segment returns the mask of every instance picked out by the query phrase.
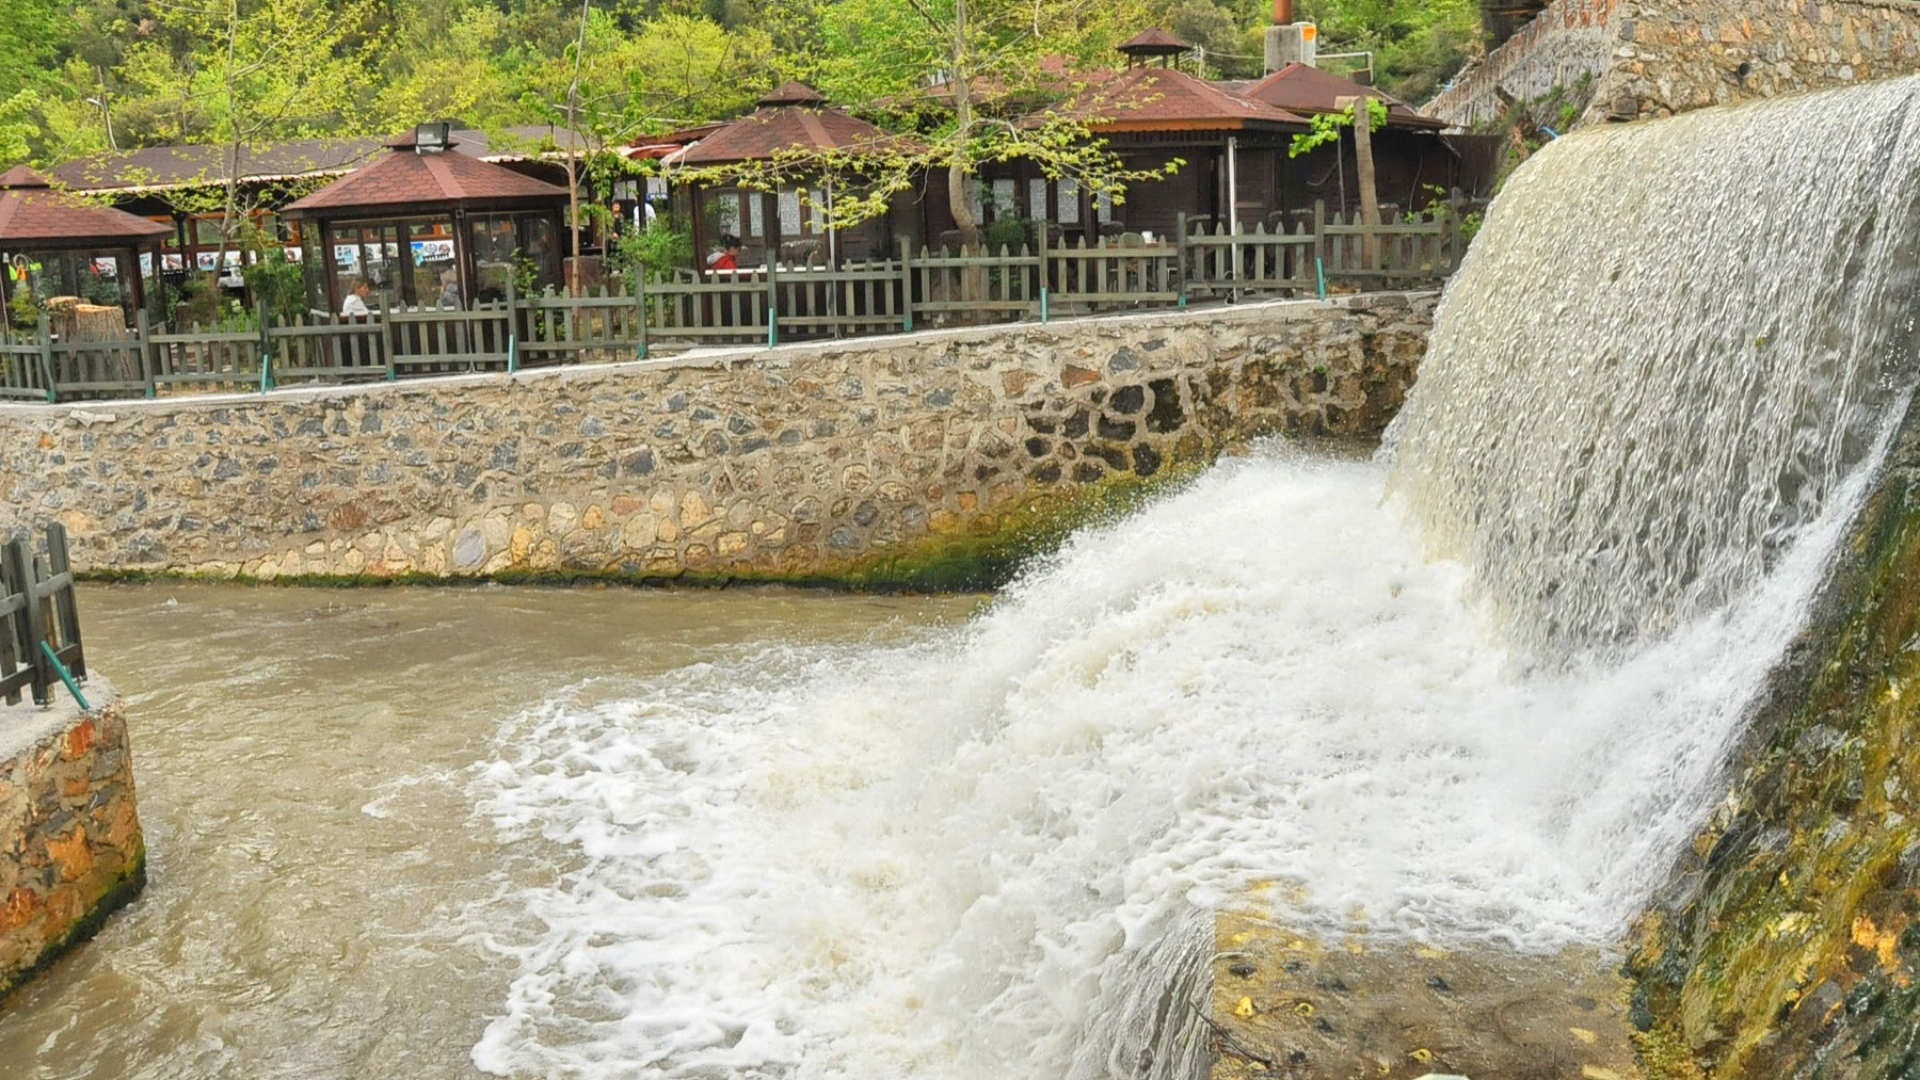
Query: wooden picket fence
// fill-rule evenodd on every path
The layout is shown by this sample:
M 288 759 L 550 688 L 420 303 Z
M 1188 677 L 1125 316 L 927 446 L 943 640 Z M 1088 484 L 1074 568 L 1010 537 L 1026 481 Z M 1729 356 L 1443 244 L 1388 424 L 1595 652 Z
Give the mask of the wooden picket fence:
M 994 249 L 934 250 L 902 243 L 896 258 L 855 264 L 773 265 L 588 290 L 585 295 L 515 295 L 467 309 L 421 308 L 350 317 L 308 312 L 288 317 L 257 309 L 254 329 L 157 331 L 142 316 L 124 340 L 58 341 L 44 319 L 37 333 L 0 338 L 0 400 L 52 401 L 153 396 L 180 390 L 268 390 L 276 386 L 491 371 L 641 357 L 660 347 L 761 344 L 894 333 L 932 326 L 1051 320 L 1063 316 L 1276 297 L 1324 295 L 1330 287 L 1390 288 L 1436 285 L 1453 271 L 1466 249 L 1457 206 L 1436 219 L 1368 226 L 1316 209 L 1311 223 L 1229 232 L 1180 226 L 1174 235 L 1150 241 L 1136 234 L 1059 245 L 1038 234 L 1032 244 Z
M 44 552 L 34 552 L 25 539 L 13 539 L 0 546 L 0 703 L 19 705 L 24 689 L 36 705 L 51 705 L 54 684 L 65 681 L 70 689 L 86 680 L 87 673 L 65 530 L 58 523 L 48 526 Z

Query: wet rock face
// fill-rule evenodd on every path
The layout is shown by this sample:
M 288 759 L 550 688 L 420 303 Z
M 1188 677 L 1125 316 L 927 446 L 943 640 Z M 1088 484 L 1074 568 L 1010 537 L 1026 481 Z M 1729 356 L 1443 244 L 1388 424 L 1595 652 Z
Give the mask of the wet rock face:
M 0 725 L 12 726 L 15 742 L 0 748 L 0 1001 L 73 943 L 90 935 L 107 914 L 130 900 L 144 882 L 144 847 L 136 809 L 125 719 L 117 702 L 92 715 L 48 715 L 27 703 L 0 707 Z M 17 738 L 30 724 L 37 728 L 32 738 Z
M 1920 801 L 1920 565 L 1920 424 L 1911 412 L 1884 479 L 1864 513 L 1803 643 L 1775 677 L 1773 693 L 1736 761 L 1729 792 L 1638 929 L 1634 1018 L 1656 1077 L 1876 1079 L 1920 1074 Z
M 1475 952 L 1452 952 L 1356 936 L 1332 943 L 1297 934 L 1254 915 L 1231 913 L 1217 919 L 1211 1018 L 1215 1080 L 1347 1080 L 1356 1076 L 1408 1080 L 1433 1074 L 1514 1080 L 1628 1080 L 1638 1075 L 1627 1016 L 1628 986 L 1606 958 L 1587 950 L 1544 956 L 1519 954 L 1492 945 Z
M 807 346 L 714 359 L 651 362 L 219 399 L 0 409 L 0 532 L 57 516 L 67 523 L 81 569 L 281 578 L 509 577 L 530 576 L 869 578 L 877 565 L 962 559 L 987 536 L 1020 531 L 1027 509 L 1169 476 L 1261 435 L 1282 433 L 1373 440 L 1400 406 L 1423 353 L 1435 298 L 1430 295 L 1385 295 L 931 334 L 874 342 Z

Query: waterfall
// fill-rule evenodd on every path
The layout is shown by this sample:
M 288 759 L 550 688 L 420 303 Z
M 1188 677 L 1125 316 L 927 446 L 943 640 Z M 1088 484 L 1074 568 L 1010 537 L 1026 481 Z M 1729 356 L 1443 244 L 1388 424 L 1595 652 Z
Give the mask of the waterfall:
M 859 646 L 771 642 L 653 679 L 558 688 L 543 706 L 506 721 L 469 791 L 510 853 L 536 841 L 569 852 L 562 864 L 503 867 L 498 900 L 470 913 L 473 938 L 515 958 L 519 970 L 472 1056 L 483 1070 L 505 1076 L 1088 1080 L 1189 1075 L 1213 911 L 1260 887 L 1300 931 L 1537 950 L 1614 941 L 1713 798 L 1711 782 L 1769 670 L 1792 639 L 1869 482 L 1910 357 L 1915 182 L 1914 80 L 1566 137 L 1515 176 L 1445 299 L 1421 382 L 1380 461 L 1333 460 L 1283 446 L 1231 463 L 1129 518 L 1083 532 L 963 627 L 910 630 Z
M 1911 79 L 1581 133 L 1552 143 L 1514 177 L 1443 300 L 1415 399 L 1398 422 L 1393 489 L 1409 501 L 1431 556 L 1463 560 L 1522 648 L 1547 660 L 1589 650 L 1613 652 L 1674 628 L 1753 586 L 1867 452 L 1897 385 L 1889 374 L 1910 359 L 1920 204 L 1920 171 L 1898 165 L 1920 155 L 1920 81 Z

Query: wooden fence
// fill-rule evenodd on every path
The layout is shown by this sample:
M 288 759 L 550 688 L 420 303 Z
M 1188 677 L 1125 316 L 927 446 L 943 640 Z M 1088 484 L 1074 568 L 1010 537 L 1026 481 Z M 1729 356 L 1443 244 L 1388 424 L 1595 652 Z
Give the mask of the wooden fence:
M 53 684 L 64 681 L 79 700 L 76 684 L 84 682 L 87 675 L 65 530 L 60 524 L 48 526 L 45 553 L 34 553 L 26 540 L 14 539 L 0 547 L 0 703 L 19 704 L 23 690 L 29 690 L 34 704 L 51 705 Z
M 126 338 L 102 341 L 60 341 L 43 319 L 37 333 L 0 338 L 0 400 L 56 401 L 157 395 L 177 390 L 265 390 L 281 385 L 487 371 L 647 356 L 651 348 L 751 344 L 864 336 L 934 326 L 1029 321 L 1124 310 L 1326 293 L 1330 286 L 1409 287 L 1437 284 L 1453 271 L 1466 247 L 1457 206 L 1434 220 L 1367 226 L 1316 209 L 1312 223 L 1230 233 L 1186 228 L 1152 242 L 1137 234 L 1061 245 L 1037 235 L 1033 244 L 989 250 L 936 251 L 902 244 L 895 259 L 844 265 L 766 266 L 588 292 L 580 296 L 516 296 L 464 310 L 425 308 L 351 317 L 314 313 L 279 318 L 257 309 L 253 329 L 157 332 L 142 318 Z

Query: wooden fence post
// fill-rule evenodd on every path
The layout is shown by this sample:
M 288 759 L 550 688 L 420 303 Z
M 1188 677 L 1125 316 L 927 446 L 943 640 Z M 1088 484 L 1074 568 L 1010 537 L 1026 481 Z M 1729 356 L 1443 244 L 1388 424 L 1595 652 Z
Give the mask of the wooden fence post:
M 515 280 L 515 276 L 510 266 L 506 279 L 507 349 L 507 372 L 511 375 L 518 369 L 518 332 L 519 326 L 517 284 Z
M 648 334 L 650 313 L 645 294 L 646 271 L 644 266 L 636 264 L 634 268 L 634 288 L 638 319 L 637 326 L 637 358 L 641 360 L 647 359 L 649 346 Z
M 274 388 L 275 384 L 272 374 L 272 344 L 270 334 L 270 313 L 266 300 L 263 298 L 256 301 L 256 316 L 258 325 L 260 352 L 260 391 L 264 393 Z
M 1050 316 L 1049 304 L 1050 266 L 1047 235 L 1049 225 L 1044 219 L 1035 223 L 1036 231 L 1036 249 L 1038 253 L 1038 273 L 1037 277 L 1038 293 L 1039 321 L 1043 324 L 1049 322 Z
M 905 236 L 900 239 L 901 254 L 900 265 L 901 306 L 904 331 L 911 332 L 914 327 L 913 305 L 914 301 L 911 262 L 913 240 L 911 236 Z
M 1449 274 L 1458 269 L 1463 258 L 1465 245 L 1463 230 L 1463 218 L 1466 203 L 1463 192 L 1456 186 L 1450 192 L 1448 204 L 1448 228 L 1445 240 L 1447 247 L 1447 257 L 1445 263 L 1445 272 Z
M 1176 214 L 1176 244 L 1177 308 L 1184 309 L 1188 306 L 1189 298 L 1188 282 L 1190 275 L 1188 263 L 1190 255 L 1187 215 L 1182 211 Z
M 7 591 L 20 593 L 25 599 L 25 608 L 16 615 L 25 625 L 25 641 L 21 643 L 27 652 L 26 663 L 33 673 L 30 682 L 34 704 L 42 706 L 50 705 L 53 674 L 38 645 L 46 638 L 43 610 L 34 596 L 34 567 L 25 542 L 17 539 L 8 542 L 4 549 L 4 579 L 8 582 Z
M 1314 204 L 1313 224 L 1314 240 L 1314 253 L 1317 293 L 1319 298 L 1324 300 L 1327 295 L 1327 270 L 1326 265 L 1328 249 L 1326 239 L 1326 216 L 1324 200 L 1316 200 Z
M 767 341 L 769 349 L 779 345 L 778 323 L 778 302 L 776 265 L 776 259 L 769 257 L 765 264 L 766 275 L 768 337 Z
M 87 677 L 75 591 L 72 583 L 67 534 L 64 525 L 54 521 L 47 527 L 48 567 L 53 578 L 67 577 L 52 597 L 59 633 L 62 654 L 71 657 L 70 672 L 76 681 L 84 683 Z
M 38 316 L 37 327 L 37 343 L 39 351 L 39 361 L 46 390 L 47 403 L 57 403 L 57 384 L 53 362 L 51 325 L 47 314 L 43 312 Z
M 148 313 L 144 308 L 136 313 L 135 333 L 140 357 L 141 371 L 145 397 L 151 399 L 157 396 L 156 376 L 159 365 L 151 340 L 151 325 Z

